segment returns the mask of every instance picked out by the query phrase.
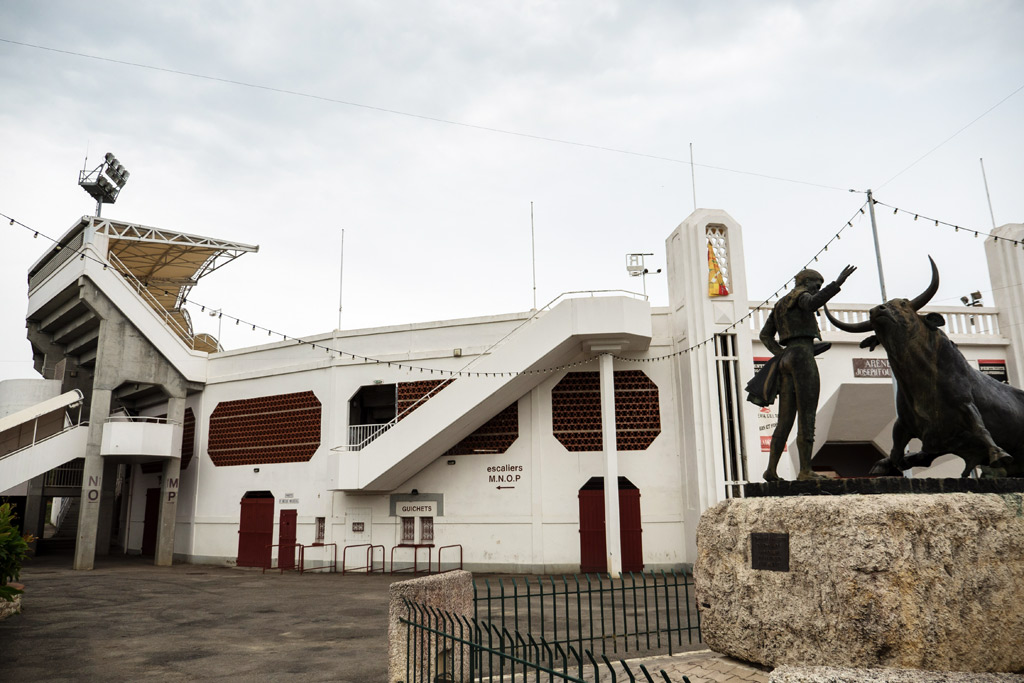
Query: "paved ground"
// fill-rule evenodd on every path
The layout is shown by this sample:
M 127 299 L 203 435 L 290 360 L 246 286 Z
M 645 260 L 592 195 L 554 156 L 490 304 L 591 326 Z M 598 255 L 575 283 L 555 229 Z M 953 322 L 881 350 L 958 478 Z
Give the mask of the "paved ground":
M 95 571 L 72 572 L 68 556 L 43 556 L 28 562 L 21 575 L 26 587 L 23 613 L 0 622 L 0 650 L 4 662 L 0 674 L 2 681 L 70 681 L 203 680 L 376 682 L 386 680 L 386 622 L 389 575 L 281 574 L 256 570 L 186 565 L 160 568 L 143 559 L 119 557 L 98 559 Z M 692 683 L 727 681 L 768 682 L 766 673 L 707 651 L 627 661 L 636 675 L 642 676 L 636 663 L 643 662 L 653 675 L 664 668 L 676 683 L 686 674 Z
M 26 587 L 22 614 L 0 622 L 0 651 L 4 659 L 0 677 L 3 681 L 106 681 L 223 679 L 232 680 L 384 681 L 386 677 L 386 621 L 389 575 L 358 576 L 316 573 L 262 573 L 258 570 L 179 565 L 168 568 L 153 567 L 151 561 L 131 558 L 99 559 L 95 571 L 72 572 L 69 557 L 44 556 L 27 563 L 21 574 Z
M 770 674 L 765 670 L 753 666 L 707 650 L 703 650 L 670 656 L 665 656 L 626 661 L 638 681 L 646 680 L 638 665 L 643 664 L 652 675 L 657 677 L 659 671 L 663 669 L 674 683 L 683 681 L 684 674 L 693 683 L 768 683 Z M 616 678 L 620 681 L 629 679 L 620 673 Z M 611 681 L 611 676 L 604 676 L 601 681 Z

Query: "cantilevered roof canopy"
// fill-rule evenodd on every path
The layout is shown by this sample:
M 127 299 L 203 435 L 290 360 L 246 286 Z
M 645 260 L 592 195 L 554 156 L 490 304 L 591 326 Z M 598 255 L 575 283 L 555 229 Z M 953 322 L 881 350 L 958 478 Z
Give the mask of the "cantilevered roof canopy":
M 248 252 L 258 252 L 258 246 L 226 241 L 207 237 L 102 219 L 93 219 L 96 233 L 105 235 L 109 238 L 108 257 L 112 263 L 129 271 L 169 312 L 180 308 L 189 291 L 199 279 Z
M 205 335 L 194 336 L 191 323 L 184 304 L 189 292 L 199 279 L 248 252 L 258 252 L 258 246 L 228 241 L 90 216 L 83 216 L 31 267 L 28 278 L 30 291 L 75 254 L 85 258 L 84 247 L 90 245 L 110 262 L 111 266 L 132 283 L 144 300 L 164 315 L 171 328 L 193 348 L 206 351 L 215 350 L 218 346 Z

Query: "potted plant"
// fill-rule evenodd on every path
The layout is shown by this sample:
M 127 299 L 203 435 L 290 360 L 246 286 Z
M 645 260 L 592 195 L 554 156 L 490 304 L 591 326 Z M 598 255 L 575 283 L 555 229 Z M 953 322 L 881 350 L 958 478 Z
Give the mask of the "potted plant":
M 33 539 L 28 535 L 22 536 L 13 522 L 15 517 L 10 504 L 5 503 L 0 506 L 0 602 L 14 602 L 16 597 L 23 592 L 21 584 L 13 583 L 20 578 L 21 563 L 28 556 L 29 542 Z

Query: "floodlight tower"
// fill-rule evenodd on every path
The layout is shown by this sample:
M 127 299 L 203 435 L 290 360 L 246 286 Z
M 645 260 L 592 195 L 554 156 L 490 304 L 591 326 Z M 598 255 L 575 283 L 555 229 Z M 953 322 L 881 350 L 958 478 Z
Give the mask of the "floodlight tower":
M 113 204 L 129 178 L 130 174 L 112 153 L 107 152 L 100 166 L 90 171 L 84 169 L 80 172 L 79 185 L 97 201 L 96 216 L 100 218 L 103 202 Z

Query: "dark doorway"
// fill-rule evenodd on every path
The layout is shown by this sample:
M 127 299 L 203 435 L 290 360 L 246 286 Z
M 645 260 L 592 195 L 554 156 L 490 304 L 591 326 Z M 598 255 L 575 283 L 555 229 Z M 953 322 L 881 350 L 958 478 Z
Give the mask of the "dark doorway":
M 581 572 L 607 572 L 607 561 L 605 535 L 604 477 L 593 477 L 579 490 L 581 561 Z M 619 477 L 620 539 L 623 571 L 639 572 L 643 570 L 642 533 L 639 489 L 624 477 Z
M 281 509 L 279 517 L 279 560 L 278 565 L 281 570 L 290 570 L 295 568 L 296 540 L 296 530 L 297 510 L 293 509 Z
M 141 552 L 143 556 L 151 557 L 155 555 L 155 550 L 157 541 L 161 495 L 161 490 L 158 486 L 157 488 L 148 488 L 146 492 L 146 503 L 144 516 Z
M 250 491 L 245 494 L 241 501 L 238 554 L 237 566 L 262 567 L 269 567 L 273 540 L 273 519 L 274 503 L 273 494 L 268 491 Z
M 386 424 L 395 418 L 397 397 L 395 384 L 365 385 L 359 388 L 349 401 L 349 426 L 360 425 Z
M 873 442 L 827 442 L 812 458 L 811 464 L 814 471 L 825 473 L 834 472 L 840 478 L 865 477 L 871 476 L 870 471 L 874 464 L 886 455 Z

